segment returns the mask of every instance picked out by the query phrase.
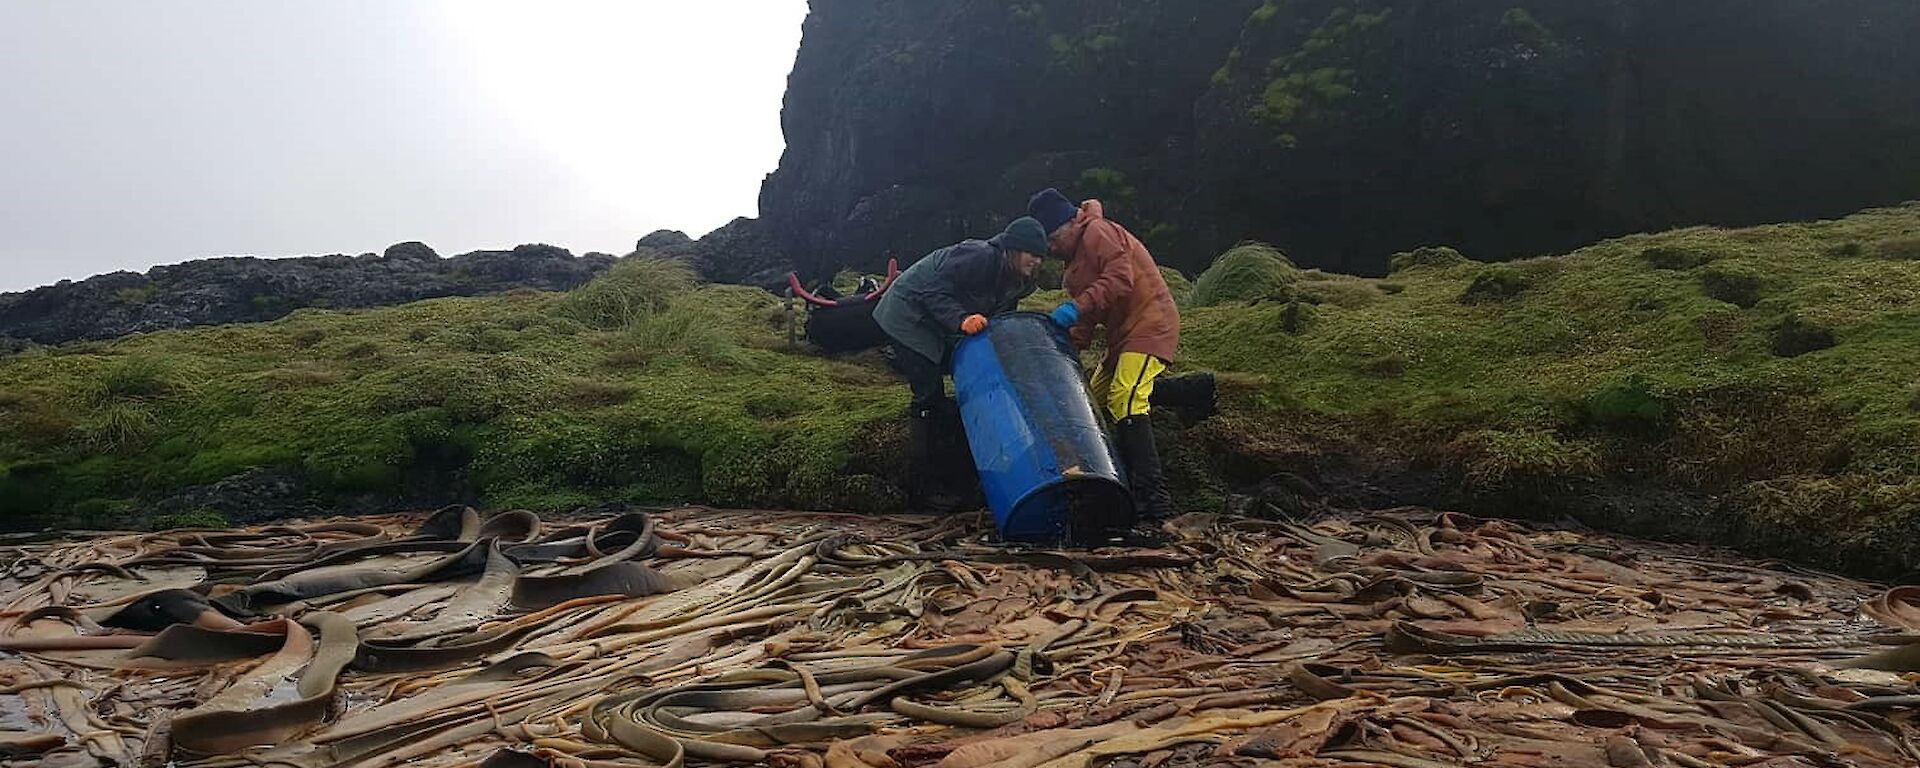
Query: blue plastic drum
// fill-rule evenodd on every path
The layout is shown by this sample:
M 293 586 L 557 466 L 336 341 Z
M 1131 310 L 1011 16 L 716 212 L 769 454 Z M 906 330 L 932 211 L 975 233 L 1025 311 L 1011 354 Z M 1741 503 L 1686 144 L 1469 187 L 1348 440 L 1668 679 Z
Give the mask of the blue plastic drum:
M 984 333 L 962 340 L 953 354 L 953 377 L 959 407 L 981 482 L 1001 537 L 1009 541 L 1052 543 L 1068 540 L 1091 540 L 1132 525 L 1133 508 L 1114 452 L 1090 400 L 1076 358 L 1063 333 L 1044 314 L 1020 312 L 994 317 Z

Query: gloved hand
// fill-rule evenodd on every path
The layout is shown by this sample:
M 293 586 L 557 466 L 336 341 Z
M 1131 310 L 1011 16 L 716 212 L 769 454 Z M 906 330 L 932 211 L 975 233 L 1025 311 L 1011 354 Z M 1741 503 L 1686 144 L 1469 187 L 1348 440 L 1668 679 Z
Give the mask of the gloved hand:
M 973 314 L 964 318 L 959 329 L 968 336 L 976 335 L 985 329 L 988 324 L 988 320 L 984 315 L 978 314 Z
M 1077 324 L 1080 314 L 1076 304 L 1070 301 L 1062 304 L 1051 313 L 1050 317 L 1053 322 L 1063 328 L 1070 328 Z

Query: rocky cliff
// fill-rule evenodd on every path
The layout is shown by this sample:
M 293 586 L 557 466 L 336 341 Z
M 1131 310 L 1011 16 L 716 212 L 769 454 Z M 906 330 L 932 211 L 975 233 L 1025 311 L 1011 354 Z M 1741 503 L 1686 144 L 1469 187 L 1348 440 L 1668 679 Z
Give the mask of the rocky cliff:
M 274 259 L 239 257 L 207 259 L 156 267 L 143 274 L 123 271 L 0 296 L 0 354 L 18 348 L 25 342 L 52 344 L 184 327 L 273 320 L 302 307 L 359 308 L 399 304 L 428 298 L 490 294 L 518 288 L 566 290 L 579 286 L 614 263 L 613 256 L 595 253 L 577 257 L 561 247 L 526 244 L 507 251 L 478 251 L 443 259 L 423 243 L 394 244 L 382 254 L 344 255 Z
M 813 0 L 782 115 L 789 148 L 761 191 L 762 220 L 780 247 L 811 273 L 849 264 L 874 270 L 890 252 L 909 258 L 962 236 L 988 233 L 1021 208 L 1028 192 L 1052 183 L 1077 196 L 1099 196 L 1167 261 L 1192 271 L 1239 238 L 1274 241 L 1307 265 L 1379 274 L 1388 254 L 1420 245 L 1451 244 L 1481 259 L 1533 255 L 1612 235 L 1695 223 L 1736 224 L 1826 216 L 1920 195 L 1920 49 L 1906 40 L 1920 25 L 1920 5 L 1906 0 L 1508 0 L 958 0 L 935 4 L 890 0 Z

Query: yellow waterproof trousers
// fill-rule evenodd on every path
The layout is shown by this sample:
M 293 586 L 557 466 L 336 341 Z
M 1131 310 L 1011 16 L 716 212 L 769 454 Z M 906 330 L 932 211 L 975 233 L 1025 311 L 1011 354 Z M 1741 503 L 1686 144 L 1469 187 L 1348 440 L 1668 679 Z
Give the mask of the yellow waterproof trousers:
M 1111 361 L 1104 361 L 1094 372 L 1091 379 L 1091 394 L 1104 402 L 1111 418 L 1116 423 L 1132 416 L 1147 415 L 1150 411 L 1150 399 L 1156 377 L 1166 370 L 1166 363 L 1152 356 L 1134 352 L 1122 352 L 1116 364 L 1110 365 Z

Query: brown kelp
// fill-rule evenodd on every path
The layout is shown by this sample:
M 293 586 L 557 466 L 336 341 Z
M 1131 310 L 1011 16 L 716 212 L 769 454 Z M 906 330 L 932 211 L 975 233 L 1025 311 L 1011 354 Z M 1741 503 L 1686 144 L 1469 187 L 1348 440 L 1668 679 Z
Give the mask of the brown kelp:
M 286 524 L 247 530 L 116 534 L 0 547 L 0 754 L 10 765 L 547 766 L 742 764 L 847 768 L 930 765 L 952 768 L 1179 764 L 1457 766 L 1914 766 L 1920 656 L 1920 593 L 1722 554 L 1410 508 L 1273 521 L 1191 514 L 1166 524 L 1167 543 L 1152 549 L 1045 550 L 991 545 L 978 521 L 690 508 L 561 520 L 451 508 L 434 513 Z

